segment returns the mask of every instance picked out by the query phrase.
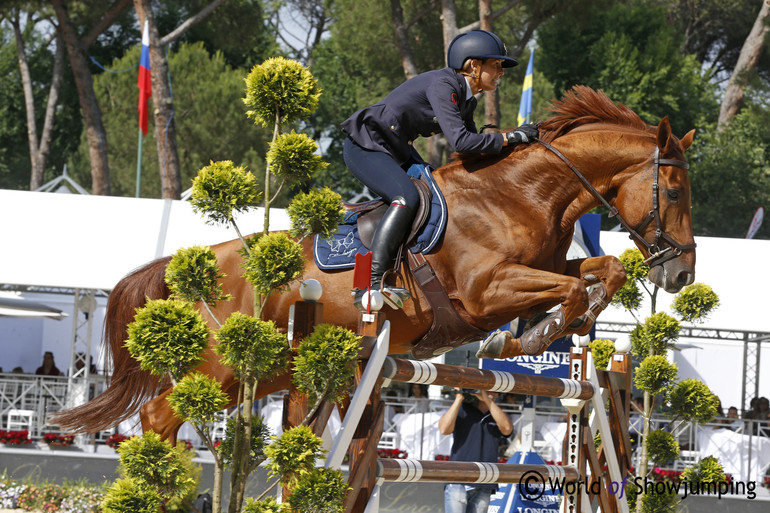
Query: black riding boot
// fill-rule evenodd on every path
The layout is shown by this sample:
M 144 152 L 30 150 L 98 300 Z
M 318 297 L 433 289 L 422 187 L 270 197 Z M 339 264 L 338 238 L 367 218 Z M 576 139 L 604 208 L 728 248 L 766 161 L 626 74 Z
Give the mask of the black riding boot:
M 382 283 L 383 275 L 390 269 L 394 268 L 396 256 L 405 236 L 411 225 L 414 213 L 407 207 L 403 197 L 395 197 L 376 229 L 371 247 L 372 254 L 371 290 L 381 290 L 386 304 L 395 309 L 401 308 L 404 302 L 412 296 L 407 289 L 393 286 Z M 361 299 L 365 291 L 358 291 L 355 297 L 356 304 L 361 305 Z

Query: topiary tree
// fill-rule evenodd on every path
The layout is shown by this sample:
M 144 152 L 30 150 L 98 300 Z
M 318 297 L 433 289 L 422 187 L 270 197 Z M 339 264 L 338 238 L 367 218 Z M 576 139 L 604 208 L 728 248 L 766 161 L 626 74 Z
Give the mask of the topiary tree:
M 161 439 L 160 435 L 150 431 L 139 437 L 132 437 L 121 443 L 117 450 L 120 456 L 118 472 L 121 476 L 108 490 L 102 503 L 102 510 L 106 512 L 122 513 L 129 511 L 156 513 L 164 503 L 170 499 L 188 496 L 197 488 L 197 476 L 200 472 L 195 470 L 191 461 L 191 454 L 187 454 L 181 443 L 174 447 L 167 441 Z
M 718 399 L 705 384 L 697 380 L 690 379 L 677 382 L 677 367 L 668 361 L 666 354 L 679 337 L 680 321 L 665 313 L 656 311 L 658 287 L 647 281 L 649 268 L 638 249 L 630 249 L 623 252 L 620 257 L 628 278 L 627 282 L 613 298 L 612 303 L 621 306 L 631 313 L 637 321 L 637 326 L 631 331 L 632 353 L 640 362 L 635 372 L 634 383 L 644 394 L 643 429 L 641 444 L 641 460 L 637 476 L 646 478 L 651 470 L 648 466 L 650 460 L 660 463 L 675 459 L 678 454 L 678 444 L 671 434 L 662 430 L 651 431 L 651 421 L 656 401 L 663 400 L 669 403 L 670 409 L 667 413 L 671 418 L 668 427 L 676 428 L 683 422 L 691 421 L 699 423 L 709 422 L 716 416 Z M 708 285 L 696 283 L 684 288 L 675 296 L 672 309 L 683 320 L 690 322 L 702 322 L 719 304 L 718 296 Z M 673 512 L 679 502 L 676 495 L 645 494 L 641 489 L 636 501 L 636 511 Z M 643 290 L 649 295 L 651 307 L 650 316 L 640 323 L 637 311 L 642 306 Z
M 301 186 L 326 165 L 318 158 L 316 143 L 300 132 L 281 133 L 282 125 L 293 123 L 316 109 L 320 90 L 307 69 L 297 62 L 277 57 L 255 67 L 246 79 L 247 114 L 258 124 L 275 127 L 267 158 L 265 192 L 257 191 L 257 180 L 246 168 L 229 161 L 210 162 L 194 179 L 191 201 L 194 210 L 204 215 L 207 223 L 232 225 L 242 243 L 243 276 L 255 292 L 253 312 L 236 312 L 223 322 L 215 316 L 217 302 L 230 299 L 222 290 L 223 275 L 210 248 L 195 247 L 178 250 L 167 267 L 166 281 L 173 296 L 167 300 L 149 302 L 130 327 L 129 350 L 142 364 L 142 368 L 169 378 L 175 388 L 167 398 L 180 419 L 190 422 L 215 456 L 215 483 L 212 512 L 220 513 L 223 467 L 229 465 L 232 469 L 229 512 L 241 512 L 247 477 L 265 457 L 267 432 L 263 423 L 252 416 L 253 400 L 258 382 L 270 378 L 288 366 L 289 343 L 273 323 L 261 319 L 264 305 L 270 295 L 284 291 L 304 272 L 304 258 L 300 241 L 314 233 L 327 237 L 334 232 L 344 213 L 339 195 L 328 189 L 300 194 L 287 210 L 292 221 L 291 233 L 268 233 L 270 204 L 284 185 Z M 304 379 L 298 387 L 312 395 L 314 411 L 323 400 L 337 400 L 351 378 L 360 340 L 349 331 L 326 326 L 300 345 L 296 374 Z M 227 435 L 217 451 L 205 427 L 229 400 L 218 383 L 199 373 L 188 373 L 200 360 L 211 338 L 218 342 L 214 349 L 223 364 L 231 366 L 238 380 L 238 397 L 243 407 L 236 410 L 235 418 L 227 423 Z M 264 227 L 261 233 L 246 238 L 236 224 L 236 215 L 254 208 L 262 201 L 264 208 Z M 310 486 L 320 486 L 327 482 L 330 495 L 337 494 L 339 475 L 314 471 Z M 328 499 L 328 493 L 307 494 L 301 507 L 321 511 L 324 505 L 312 503 Z M 275 502 L 248 501 L 248 511 L 275 511 Z M 304 437 L 286 438 L 295 442 L 294 453 L 303 454 L 310 450 L 302 445 Z M 202 306 L 216 329 L 212 332 L 193 304 Z M 279 185 L 271 198 L 271 175 Z M 331 362 L 335 365 L 315 370 L 311 367 Z

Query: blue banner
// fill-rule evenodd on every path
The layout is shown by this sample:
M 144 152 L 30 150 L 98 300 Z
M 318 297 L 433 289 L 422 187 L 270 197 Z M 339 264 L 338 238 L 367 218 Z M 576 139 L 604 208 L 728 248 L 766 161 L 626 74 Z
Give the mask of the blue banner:
M 559 511 L 562 495 L 556 493 L 546 484 L 540 487 L 530 484 L 525 487 L 515 483 L 499 484 L 499 489 L 491 498 L 488 513 L 505 513 L 534 512 L 543 513 L 553 511 Z M 506 462 L 516 464 L 545 464 L 544 460 L 535 452 L 523 453 L 517 452 Z

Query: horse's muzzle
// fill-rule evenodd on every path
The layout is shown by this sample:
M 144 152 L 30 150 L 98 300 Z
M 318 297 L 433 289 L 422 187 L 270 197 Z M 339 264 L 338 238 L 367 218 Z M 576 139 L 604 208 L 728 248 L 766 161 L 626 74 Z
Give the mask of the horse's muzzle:
M 672 294 L 678 292 L 687 285 L 693 283 L 694 279 L 694 271 L 692 267 L 683 262 L 681 258 L 676 258 L 655 266 L 651 267 L 648 277 L 650 281 L 667 292 Z

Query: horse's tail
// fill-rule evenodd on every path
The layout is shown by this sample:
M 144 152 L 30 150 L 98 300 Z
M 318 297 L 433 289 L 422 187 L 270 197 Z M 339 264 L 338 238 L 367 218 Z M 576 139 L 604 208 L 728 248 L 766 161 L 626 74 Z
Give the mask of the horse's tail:
M 147 371 L 141 370 L 138 362 L 133 358 L 124 346 L 128 324 L 133 322 L 136 309 L 145 305 L 147 299 L 158 299 L 168 297 L 170 292 L 164 280 L 166 266 L 171 257 L 166 257 L 154 261 L 138 269 L 122 279 L 109 295 L 104 323 L 104 338 L 106 362 L 112 361 L 112 372 L 107 389 L 89 402 L 71 409 L 58 412 L 52 415 L 55 424 L 73 431 L 83 433 L 92 433 L 111 428 L 134 415 L 146 400 L 156 396 L 167 384 Z

